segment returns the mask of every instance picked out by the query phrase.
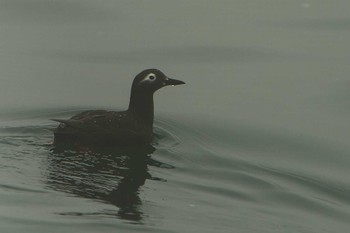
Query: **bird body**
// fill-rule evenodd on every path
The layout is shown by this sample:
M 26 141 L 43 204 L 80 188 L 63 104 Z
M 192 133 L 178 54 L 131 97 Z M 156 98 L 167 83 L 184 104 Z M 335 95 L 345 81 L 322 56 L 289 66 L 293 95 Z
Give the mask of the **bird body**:
M 177 85 L 184 84 L 184 82 L 166 77 L 162 72 L 156 69 L 149 69 L 143 71 L 135 77 L 132 85 L 130 99 L 129 108 L 125 111 L 120 112 L 103 110 L 91 110 L 82 112 L 74 116 L 67 120 L 57 119 L 51 119 L 61 124 L 54 130 L 54 144 L 75 144 L 102 145 L 124 145 L 147 144 L 151 142 L 153 137 L 153 131 L 154 109 L 153 96 L 154 92 L 162 87 L 169 85 Z

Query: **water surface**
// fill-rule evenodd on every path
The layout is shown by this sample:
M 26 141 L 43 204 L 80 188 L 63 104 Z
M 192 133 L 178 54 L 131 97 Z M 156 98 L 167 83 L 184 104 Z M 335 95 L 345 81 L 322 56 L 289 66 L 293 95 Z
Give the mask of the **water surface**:
M 349 144 L 350 133 L 349 56 L 350 23 L 348 11 L 350 5 L 349 1 L 214 1 L 145 2 L 87 1 L 1 0 L 0 5 L 0 108 L 0 206 L 1 232 L 261 232 L 348 232 L 350 219 Z M 128 103 L 130 86 L 134 76 L 144 68 L 158 67 L 170 77 L 185 81 L 187 85 L 159 90 L 155 96 L 155 140 L 150 146 L 133 148 L 83 148 L 68 150 L 52 147 L 53 136 L 51 130 L 58 125 L 50 118 L 67 118 L 85 109 L 99 109 L 124 110 Z

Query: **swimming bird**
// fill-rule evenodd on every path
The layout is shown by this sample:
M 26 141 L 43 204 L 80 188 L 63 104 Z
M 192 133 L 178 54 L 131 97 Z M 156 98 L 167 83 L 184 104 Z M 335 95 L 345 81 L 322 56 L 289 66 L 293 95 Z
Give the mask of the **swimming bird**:
M 147 144 L 151 142 L 153 137 L 154 106 L 153 95 L 157 90 L 165 86 L 185 84 L 184 82 L 179 80 L 168 78 L 164 73 L 157 69 L 147 69 L 138 74 L 134 79 L 132 84 L 130 98 L 129 106 L 127 110 L 123 111 L 91 110 L 85 111 L 73 116 L 69 119 L 65 120 L 59 119 L 51 119 L 61 124 L 54 130 L 54 144 L 68 144 L 105 145 L 112 146 L 124 145 Z

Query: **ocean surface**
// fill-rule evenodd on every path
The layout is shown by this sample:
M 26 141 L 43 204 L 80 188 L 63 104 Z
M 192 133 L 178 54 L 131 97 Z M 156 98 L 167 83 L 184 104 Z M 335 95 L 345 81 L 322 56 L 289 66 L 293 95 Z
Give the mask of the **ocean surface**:
M 346 0 L 288 1 L 283 0 L 187 1 L 161 1 L 23 0 L 0 0 L 0 233 L 56 233 L 135 232 L 204 233 L 218 232 L 256 233 L 344 233 L 350 230 L 350 24 L 350 2 Z M 51 118 L 66 118 L 88 109 L 125 110 L 128 104 L 131 84 L 135 75 L 146 68 L 158 68 L 171 78 L 185 81 L 186 85 L 162 88 L 155 95 L 154 141 L 148 146 L 127 148 L 84 148 L 72 150 L 53 147 L 53 130 L 57 125 Z

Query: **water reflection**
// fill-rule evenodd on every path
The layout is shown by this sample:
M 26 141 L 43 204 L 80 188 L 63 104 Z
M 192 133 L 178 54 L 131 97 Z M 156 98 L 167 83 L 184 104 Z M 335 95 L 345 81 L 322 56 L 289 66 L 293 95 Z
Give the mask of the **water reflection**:
M 143 216 L 141 207 L 142 201 L 139 196 L 140 191 L 140 187 L 144 185 L 147 179 L 153 179 L 161 180 L 163 179 L 152 177 L 147 166 L 156 166 L 164 168 L 172 168 L 172 166 L 162 163 L 151 158 L 151 154 L 156 150 L 153 146 L 148 145 L 136 148 L 82 148 L 76 149 L 57 147 L 53 148 L 48 159 L 47 185 L 54 190 L 70 193 L 81 197 L 97 199 L 114 205 L 118 207 L 118 211 L 112 214 L 122 219 L 142 222 Z M 101 213 L 105 215 L 111 213 Z

